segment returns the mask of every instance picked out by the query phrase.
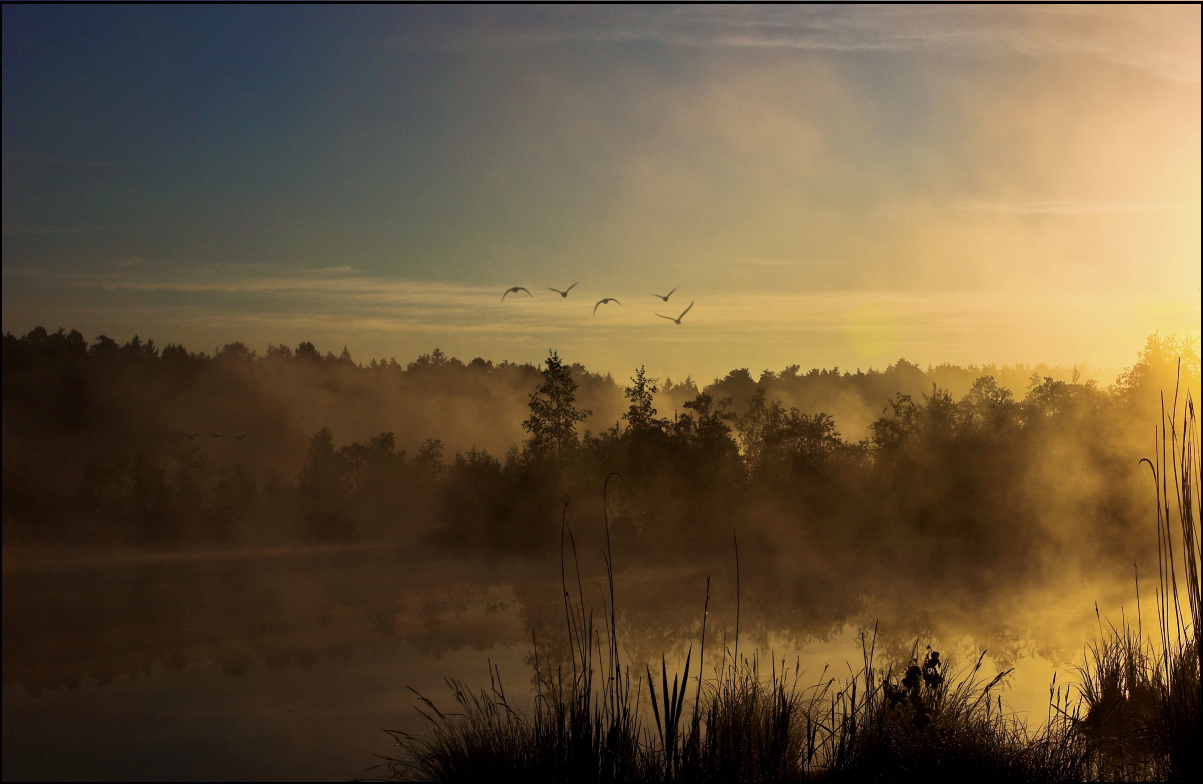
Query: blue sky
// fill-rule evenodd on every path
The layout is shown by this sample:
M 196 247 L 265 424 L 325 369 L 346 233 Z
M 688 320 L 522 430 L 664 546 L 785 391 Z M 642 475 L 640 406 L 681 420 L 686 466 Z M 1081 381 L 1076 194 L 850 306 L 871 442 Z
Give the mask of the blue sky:
M 237 339 L 256 347 L 307 340 L 356 355 L 410 357 L 438 346 L 450 354 L 537 362 L 550 347 L 592 368 L 623 375 L 644 362 L 653 375 L 708 377 L 734 367 L 882 366 L 902 355 L 917 362 L 1074 362 L 1109 371 L 1129 362 L 1150 331 L 1199 333 L 1200 53 L 1199 7 L 669 7 L 543 8 L 6 6 L 3 11 L 3 328 L 20 333 L 39 325 L 184 343 L 200 351 Z M 498 301 L 510 285 L 527 285 L 537 299 Z M 696 301 L 680 328 L 654 315 L 677 312 Z M 545 290 L 581 281 L 567 301 Z M 624 305 L 589 312 L 602 296 L 618 297 Z M 670 307 L 649 297 L 679 285 Z

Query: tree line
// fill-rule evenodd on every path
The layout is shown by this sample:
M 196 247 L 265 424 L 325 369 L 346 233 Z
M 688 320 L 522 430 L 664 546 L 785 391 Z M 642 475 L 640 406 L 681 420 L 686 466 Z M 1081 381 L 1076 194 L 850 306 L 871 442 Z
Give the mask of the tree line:
M 295 350 L 273 345 L 263 357 L 237 342 L 209 356 L 134 338 L 122 345 L 102 335 L 89 345 L 79 332 L 34 330 L 22 337 L 3 336 L 5 541 L 85 536 L 118 541 L 178 542 L 294 538 L 334 541 L 409 537 L 461 548 L 540 550 L 554 545 L 563 500 L 596 498 L 605 475 L 618 471 L 624 479 L 611 524 L 629 539 L 705 550 L 736 520 L 766 539 L 805 532 L 813 543 L 891 520 L 891 529 L 990 539 L 983 518 L 1039 519 L 1028 507 L 1053 503 L 1051 473 L 1105 477 L 1074 515 L 1123 529 L 1135 507 L 1135 462 L 1146 450 L 1161 390 L 1172 388 L 1183 356 L 1185 388 L 1198 388 L 1198 357 L 1189 341 L 1152 335 L 1132 367 L 1110 386 L 1031 372 L 1021 397 L 990 374 L 980 374 L 956 396 L 935 379 L 959 378 L 980 368 L 920 368 L 901 359 L 884 371 L 765 371 L 758 380 L 740 368 L 700 390 L 692 380 L 657 382 L 641 366 L 625 384 L 564 361 L 554 350 L 540 367 L 449 358 L 437 350 L 403 366 L 393 360 L 362 365 L 302 342 Z M 332 399 L 346 421 L 365 419 L 395 399 L 410 433 L 387 429 L 339 444 L 337 425 L 306 429 L 280 390 L 302 388 Z M 862 438 L 844 437 L 833 414 L 790 404 L 823 385 L 880 397 Z M 457 407 L 475 412 L 452 442 L 422 418 L 425 410 Z M 199 432 L 230 438 L 193 440 Z

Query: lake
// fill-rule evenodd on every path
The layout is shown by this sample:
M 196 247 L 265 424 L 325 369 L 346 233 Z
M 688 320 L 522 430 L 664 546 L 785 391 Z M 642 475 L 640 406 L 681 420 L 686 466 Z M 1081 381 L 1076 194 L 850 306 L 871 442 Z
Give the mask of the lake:
M 421 731 L 411 686 L 443 706 L 450 703 L 444 677 L 455 677 L 475 687 L 488 686 L 488 662 L 498 665 L 510 697 L 531 690 L 532 628 L 544 658 L 563 652 L 564 621 L 560 558 L 503 558 L 452 555 L 419 547 L 358 545 L 247 550 L 155 551 L 50 551 L 5 547 L 3 576 L 3 778 L 8 779 L 349 779 L 368 775 L 377 755 L 398 751 L 385 730 Z M 735 638 L 734 564 L 643 563 L 616 571 L 620 632 L 633 674 L 665 653 L 678 667 L 688 645 L 699 642 L 707 573 L 712 575 L 706 670 Z M 796 601 L 768 601 L 755 591 L 757 573 L 745 566 L 741 651 L 771 652 L 804 670 L 803 685 L 817 681 L 828 663 L 828 676 L 844 677 L 862 661 L 861 630 L 873 624 L 844 613 L 821 612 Z M 1054 661 L 1028 653 L 1006 696 L 1013 706 L 1042 721 Z M 568 561 L 568 582 L 602 622 L 604 568 L 597 548 L 582 548 L 579 586 Z M 960 662 L 972 657 L 974 639 L 959 640 Z M 879 658 L 914 643 L 879 644 Z M 1077 614 L 1094 620 L 1092 606 Z

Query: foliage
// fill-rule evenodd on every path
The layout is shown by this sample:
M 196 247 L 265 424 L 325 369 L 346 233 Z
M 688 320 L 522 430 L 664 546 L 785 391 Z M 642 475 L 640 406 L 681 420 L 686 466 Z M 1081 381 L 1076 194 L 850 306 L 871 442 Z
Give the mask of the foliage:
M 847 581 L 841 596 L 873 590 L 872 575 L 885 572 L 923 586 L 941 581 L 966 590 L 969 603 L 989 601 L 994 585 L 1034 570 L 1034 554 L 1075 527 L 1091 526 L 1080 557 L 1099 569 L 1156 554 L 1131 533 L 1140 521 L 1140 481 L 1134 458 L 1148 448 L 1148 433 L 1134 413 L 1150 405 L 1149 385 L 1167 379 L 1165 356 L 1179 344 L 1155 338 L 1120 384 L 1110 389 L 1059 377 L 1051 369 L 920 367 L 901 359 L 882 372 L 823 370 L 752 373 L 740 368 L 710 384 L 660 382 L 638 367 L 626 388 L 551 354 L 542 368 L 451 357 L 436 349 L 404 364 L 391 360 L 361 365 L 309 343 L 257 353 L 241 343 L 224 344 L 213 357 L 138 339 L 122 344 L 103 336 L 89 344 L 78 332 L 35 330 L 22 337 L 4 336 L 4 541 L 53 540 L 143 542 L 426 539 L 451 549 L 554 550 L 559 506 L 565 496 L 584 497 L 611 471 L 624 476 L 616 523 L 620 537 L 653 548 L 669 543 L 685 557 L 720 549 L 729 526 L 738 523 L 753 548 L 776 549 L 776 539 L 818 550 L 849 536 L 875 544 L 852 565 L 832 546 L 824 565 Z M 847 401 L 866 411 L 863 441 L 846 437 L 848 417 L 805 404 L 811 400 Z M 827 593 L 833 620 L 852 606 L 822 585 L 826 571 L 797 577 L 793 590 Z M 1051 461 L 1069 476 L 1098 478 L 1079 490 L 1044 478 Z M 1183 389 L 1199 384 L 1184 362 Z M 599 518 L 592 512 L 580 524 L 595 532 Z M 1011 392 L 1034 374 L 1026 393 Z
M 530 397 L 529 404 L 532 416 L 523 423 L 523 428 L 532 435 L 527 448 L 538 455 L 562 455 L 574 449 L 578 444 L 577 423 L 584 421 L 591 412 L 579 410 L 575 407 L 577 384 L 570 371 L 563 363 L 556 352 L 551 351 L 545 365 L 542 383 Z
M 654 433 L 662 432 L 667 424 L 664 420 L 656 418 L 657 412 L 653 405 L 653 397 L 658 390 L 656 383 L 646 377 L 645 367 L 641 366 L 631 380 L 633 385 L 624 389 L 624 393 L 630 404 L 627 413 L 623 415 L 623 419 L 627 420 L 629 432 L 636 437 L 642 437 Z

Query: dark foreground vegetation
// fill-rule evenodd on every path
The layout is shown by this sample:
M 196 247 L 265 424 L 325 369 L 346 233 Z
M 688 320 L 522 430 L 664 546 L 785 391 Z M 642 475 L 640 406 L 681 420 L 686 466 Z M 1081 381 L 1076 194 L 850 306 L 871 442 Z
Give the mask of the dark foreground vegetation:
M 704 678 L 708 584 L 696 674 L 691 678 L 692 646 L 680 673 L 669 674 L 668 665 L 633 673 L 623 664 L 615 605 L 613 550 L 608 536 L 605 562 L 610 591 L 598 630 L 576 582 L 576 593 L 565 572 L 562 586 L 568 633 L 568 660 L 554 664 L 534 654 L 536 697 L 529 711 L 507 698 L 498 672 L 491 670 L 491 687 L 476 694 L 459 681 L 449 681 L 457 706 L 448 714 L 419 694 L 429 731 L 421 737 L 393 732 L 403 753 L 380 766 L 386 778 L 432 781 L 638 781 L 973 780 L 977 781 L 1196 780 L 1203 774 L 1200 634 L 1203 624 L 1200 599 L 1199 434 L 1193 403 L 1188 393 L 1181 421 L 1162 422 L 1155 459 L 1147 461 L 1157 490 L 1156 524 L 1159 571 L 1155 593 L 1157 631 L 1110 625 L 1090 647 L 1073 686 L 1051 686 L 1048 719 L 1035 729 L 1009 712 L 995 689 L 1009 671 L 985 680 L 980 671 L 984 655 L 967 671 L 954 672 L 936 650 L 913 648 L 909 663 L 884 667 L 875 661 L 877 636 L 862 637 L 863 667 L 849 677 L 836 676 L 803 688 L 799 669 L 739 654 L 738 628 L 732 649 L 723 643 L 712 675 Z M 560 558 L 577 563 L 576 542 L 564 518 Z

